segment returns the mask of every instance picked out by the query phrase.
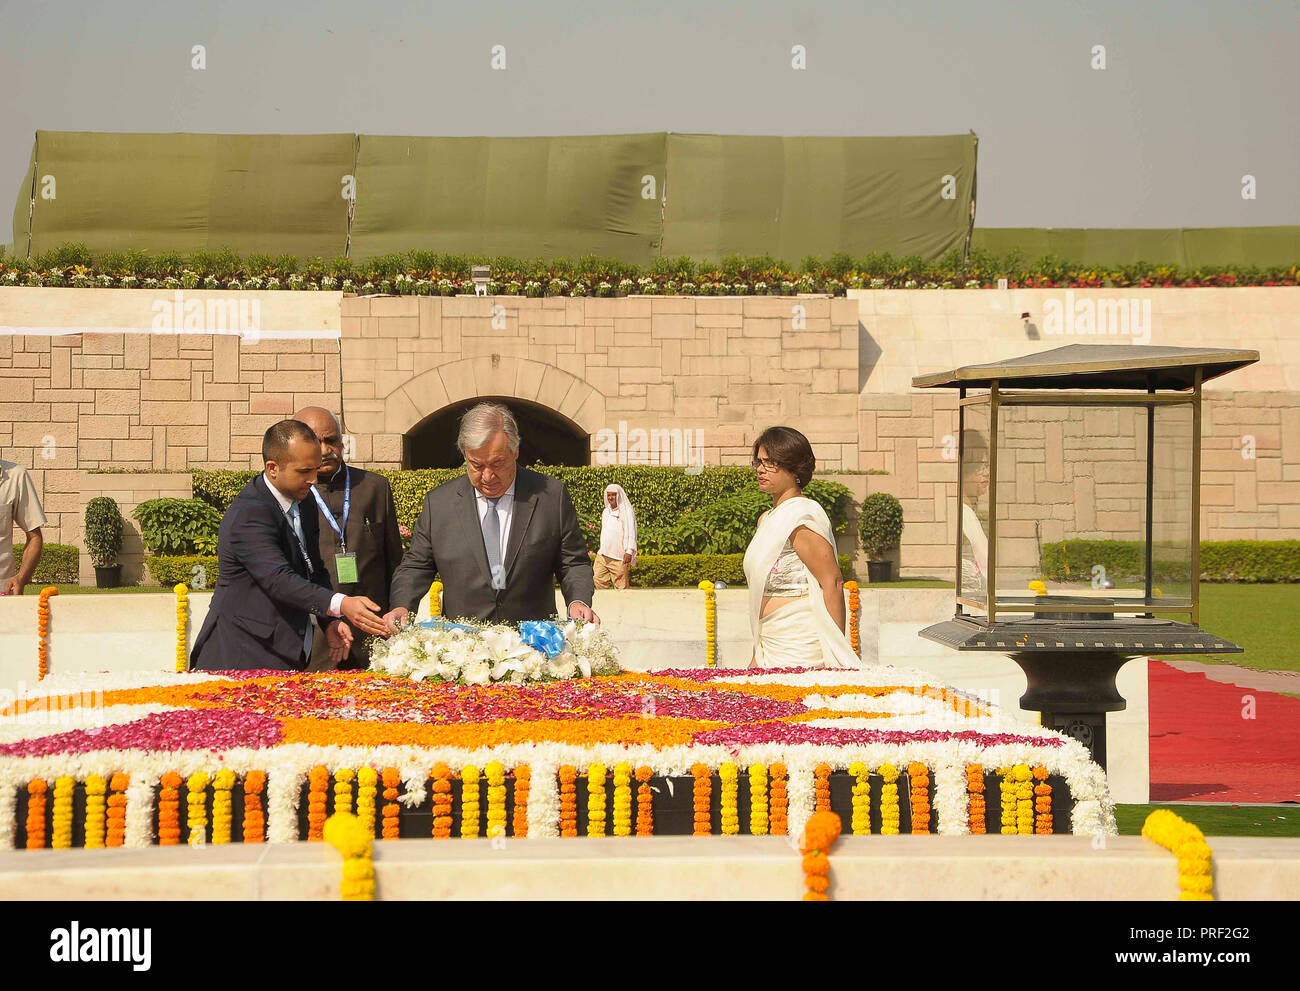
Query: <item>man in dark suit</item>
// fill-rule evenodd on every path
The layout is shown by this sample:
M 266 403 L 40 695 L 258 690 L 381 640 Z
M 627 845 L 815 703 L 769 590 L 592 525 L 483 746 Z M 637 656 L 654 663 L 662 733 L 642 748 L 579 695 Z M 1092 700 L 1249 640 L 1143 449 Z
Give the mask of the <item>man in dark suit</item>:
M 378 604 L 381 613 L 389 608 L 391 579 L 402 557 L 402 546 L 391 488 L 385 477 L 346 463 L 340 423 L 331 411 L 320 407 L 306 407 L 293 418 L 310 426 L 321 442 L 322 461 L 311 497 L 303 507 L 315 503 L 318 515 L 319 550 L 334 591 L 350 595 L 361 595 Z M 348 654 L 337 666 L 341 669 L 365 669 L 370 664 L 364 636 L 355 638 Z M 332 667 L 324 637 L 315 642 L 309 670 L 322 670 Z
M 383 618 L 393 630 L 415 611 L 436 573 L 443 583 L 442 613 L 450 618 L 466 617 L 509 622 L 546 619 L 556 613 L 553 578 L 558 576 L 570 618 L 600 622 L 590 606 L 594 591 L 593 571 L 570 496 L 562 482 L 518 466 L 519 430 L 510 409 L 500 404 L 482 403 L 469 410 L 462 420 L 456 445 L 465 458 L 467 474 L 428 492 L 407 553 L 392 580 L 391 609 Z
M 303 513 L 302 500 L 309 498 L 321 461 L 320 443 L 311 429 L 298 421 L 284 419 L 267 430 L 263 440 L 264 473 L 252 479 L 231 504 L 220 525 L 218 543 L 219 575 L 207 615 L 191 653 L 191 667 L 203 670 L 265 669 L 304 670 L 316 636 L 325 636 L 336 659 L 342 659 L 354 637 L 348 624 L 375 635 L 384 632 L 377 604 L 362 596 L 347 596 L 333 592 L 319 552 L 314 502 Z M 318 617 L 334 617 L 322 634 L 314 619 Z

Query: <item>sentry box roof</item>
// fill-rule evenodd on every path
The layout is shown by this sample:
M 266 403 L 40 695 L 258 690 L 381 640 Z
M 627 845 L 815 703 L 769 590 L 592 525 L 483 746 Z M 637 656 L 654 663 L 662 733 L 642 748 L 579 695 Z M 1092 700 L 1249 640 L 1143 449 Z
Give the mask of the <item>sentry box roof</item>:
M 1259 351 L 1238 349 L 1169 347 L 1165 346 L 1073 344 L 1012 359 L 961 367 L 945 372 L 917 376 L 911 381 L 914 388 L 989 388 L 995 380 L 1000 388 L 1055 389 L 1160 389 L 1183 390 L 1195 388 L 1195 370 L 1202 369 L 1203 382 L 1260 360 Z

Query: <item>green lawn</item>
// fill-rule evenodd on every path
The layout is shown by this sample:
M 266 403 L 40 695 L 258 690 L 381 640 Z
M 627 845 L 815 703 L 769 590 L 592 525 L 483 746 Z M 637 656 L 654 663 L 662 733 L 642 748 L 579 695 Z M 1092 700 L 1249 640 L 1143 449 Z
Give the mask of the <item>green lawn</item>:
M 1142 826 L 1149 814 L 1157 808 L 1170 809 L 1189 822 L 1199 827 L 1206 836 L 1300 837 L 1300 804 L 1292 808 L 1284 806 L 1212 806 L 1169 804 L 1117 805 L 1114 811 L 1120 835 L 1140 835 Z
M 1198 657 L 1208 663 L 1229 663 L 1260 670 L 1300 670 L 1300 584 L 1264 584 L 1248 585 L 1203 583 L 1200 587 L 1201 605 L 1200 626 L 1245 648 L 1245 653 Z
M 158 586 L 128 586 L 111 589 L 100 589 L 93 586 L 69 585 L 59 585 L 52 586 L 57 588 L 60 595 L 73 594 L 109 594 L 136 593 L 173 594 L 171 589 Z M 49 587 L 38 583 L 34 583 L 26 587 L 25 594 L 31 596 L 38 596 L 44 587 Z

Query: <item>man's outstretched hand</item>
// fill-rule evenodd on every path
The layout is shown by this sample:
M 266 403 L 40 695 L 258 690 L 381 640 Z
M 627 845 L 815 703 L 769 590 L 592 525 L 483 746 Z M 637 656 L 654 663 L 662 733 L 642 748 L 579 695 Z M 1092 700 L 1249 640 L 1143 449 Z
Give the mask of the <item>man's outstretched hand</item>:
M 386 629 L 386 633 L 396 633 L 399 625 L 405 622 L 409 615 L 409 611 L 404 607 L 399 606 L 391 610 L 382 617 L 382 621 L 385 625 Z
M 342 601 L 340 609 L 343 617 L 352 626 L 374 636 L 385 636 L 389 632 L 379 614 L 380 606 L 366 596 L 347 596 Z
M 348 625 L 341 620 L 334 620 L 326 629 L 325 633 L 329 651 L 328 655 L 330 663 L 337 665 L 349 654 L 354 638 L 352 632 Z
M 571 619 L 579 620 L 590 623 L 599 624 L 600 620 L 597 614 L 588 606 L 579 602 L 574 602 L 569 605 L 569 615 Z

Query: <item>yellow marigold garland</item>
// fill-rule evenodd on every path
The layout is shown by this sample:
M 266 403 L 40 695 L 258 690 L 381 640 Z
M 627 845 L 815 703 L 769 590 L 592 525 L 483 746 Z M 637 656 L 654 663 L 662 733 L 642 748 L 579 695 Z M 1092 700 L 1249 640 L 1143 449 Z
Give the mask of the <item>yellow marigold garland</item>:
M 397 839 L 399 835 L 399 817 L 400 806 L 396 803 L 399 794 L 400 774 L 395 767 L 387 767 L 382 770 L 383 797 L 381 835 L 382 839 Z M 432 830 L 434 837 L 438 836 L 438 816 L 440 815 L 439 794 L 437 789 L 438 769 L 442 768 L 446 773 L 445 777 L 449 777 L 449 772 L 443 764 L 434 769 L 434 788 Z M 448 814 L 447 828 L 450 828 L 450 818 Z M 451 796 L 447 794 L 448 802 Z
M 91 774 L 86 777 L 85 788 L 85 829 L 84 848 L 89 849 L 99 849 L 105 846 L 107 780 L 99 775 Z
M 565 837 L 578 837 L 576 788 L 577 768 L 571 765 L 565 765 L 559 768 L 560 792 L 560 836 Z
M 49 586 L 40 591 L 37 610 L 38 622 L 38 680 L 43 680 L 48 672 L 48 657 L 50 617 L 51 613 L 49 602 L 50 597 L 59 593 L 57 587 Z
M 594 763 L 589 766 L 587 774 L 588 786 L 588 813 L 587 836 L 601 836 L 606 834 L 606 796 L 605 789 L 606 767 L 600 763 Z
M 187 826 L 189 830 L 188 841 L 189 845 L 202 845 L 206 842 L 207 812 L 207 796 L 206 792 L 209 782 L 209 777 L 205 772 L 199 771 L 191 775 L 187 781 Z
M 212 826 L 212 844 L 227 844 L 231 842 L 233 817 L 232 812 L 232 791 L 236 778 L 235 773 L 227 767 L 219 770 L 213 779 Z
M 802 900 L 809 901 L 830 901 L 829 890 L 829 850 L 841 831 L 842 824 L 838 815 L 829 811 L 819 811 L 812 815 L 805 826 L 800 845 L 806 890 Z
M 309 771 L 308 818 L 308 841 L 323 841 L 323 830 L 327 815 L 327 801 L 330 775 L 326 767 L 319 765 Z
M 769 830 L 769 817 L 767 771 L 766 765 L 755 763 L 748 768 L 748 779 L 750 798 L 750 835 L 766 835 Z
M 710 807 L 712 775 L 708 767 L 701 763 L 694 763 L 691 768 L 693 779 L 693 836 L 711 836 L 711 812 Z
M 479 781 L 481 776 L 478 767 L 474 765 L 466 765 L 461 770 L 460 776 L 462 781 L 461 802 L 461 822 L 460 837 L 471 838 L 479 835 L 481 805 Z
M 712 668 L 716 667 L 718 654 L 717 647 L 717 615 L 715 586 L 713 582 L 706 580 L 698 583 L 698 588 L 705 593 L 706 660 L 707 667 Z
M 513 835 L 518 838 L 526 838 L 528 831 L 528 810 L 531 775 L 530 767 L 526 765 L 519 765 L 514 770 L 514 777 L 515 781 L 513 799 Z
M 505 837 L 506 833 L 506 800 L 505 767 L 498 761 L 490 761 L 484 769 L 488 784 L 487 825 L 487 838 Z
M 431 583 L 429 594 L 430 617 L 437 617 L 441 615 L 441 598 L 444 585 L 440 580 L 436 580 Z
M 1014 781 L 1016 805 L 1016 833 L 1020 835 L 1032 835 L 1034 831 L 1034 822 L 1032 772 L 1028 765 L 1023 763 L 1013 766 L 1012 775 Z
M 28 802 L 25 839 L 27 849 L 40 849 L 45 847 L 45 813 L 47 800 L 46 795 L 48 788 L 45 780 L 36 777 L 28 783 Z
M 337 812 L 328 819 L 323 828 L 321 837 L 330 845 L 337 849 L 343 858 L 342 879 L 340 889 L 341 901 L 374 901 L 375 887 L 373 860 L 373 835 L 367 832 L 358 817 L 346 812 Z
M 930 834 L 931 806 L 929 796 L 930 779 L 928 769 L 922 762 L 911 762 L 908 768 L 910 791 L 911 831 L 914 834 Z
M 1177 860 L 1180 901 L 1213 901 L 1213 852 L 1200 828 L 1167 809 L 1156 809 L 1148 816 L 1140 833 L 1175 854 Z
M 344 812 L 353 813 L 352 782 L 355 776 L 354 771 L 347 768 L 341 768 L 334 773 L 334 786 L 333 791 L 334 795 L 333 808 L 334 813 Z
M 262 797 L 266 783 L 266 773 L 259 770 L 254 770 L 247 773 L 244 780 L 244 809 L 242 823 L 243 843 L 262 843 L 265 838 L 265 812 Z
M 815 769 L 814 793 L 815 801 L 815 811 L 831 811 L 830 785 L 829 781 L 832 769 L 827 763 L 820 763 Z
M 126 796 L 125 792 L 129 782 L 129 776 L 121 771 L 111 775 L 108 785 L 110 792 L 107 799 L 105 845 L 109 848 L 117 848 L 124 845 Z
M 721 831 L 723 835 L 739 835 L 738 800 L 738 770 L 734 763 L 727 762 L 719 765 L 721 816 Z
M 847 581 L 844 586 L 849 595 L 849 628 L 851 647 L 855 653 L 861 656 L 860 632 L 860 603 L 859 584 L 855 581 Z
M 1015 835 L 1017 831 L 1016 824 L 1017 801 L 1016 792 L 1016 785 L 1012 775 L 1012 768 L 998 768 L 1001 812 L 1001 821 L 1000 834 L 1005 835 Z
M 51 845 L 53 849 L 70 849 L 72 840 L 73 794 L 75 779 L 67 775 L 58 777 L 55 781 L 53 792 L 52 824 L 51 831 Z
M 636 836 L 653 836 L 653 793 L 649 782 L 652 776 L 652 769 L 646 765 L 636 768 L 635 776 L 638 782 L 637 799 Z
M 783 762 L 774 762 L 769 769 L 770 782 L 769 809 L 769 830 L 772 835 L 788 835 L 788 811 L 787 768 Z
M 968 801 L 968 819 L 970 831 L 974 835 L 981 835 L 986 833 L 986 817 L 985 786 L 983 768 L 980 764 L 969 764 L 966 769 Z
M 1053 831 L 1052 802 L 1051 798 L 1052 788 L 1047 784 L 1048 772 L 1045 766 L 1039 765 L 1032 770 L 1033 777 L 1039 782 L 1034 787 L 1035 827 L 1033 832 L 1037 835 L 1050 835 Z
M 627 762 L 619 762 L 614 769 L 613 831 L 616 836 L 630 836 L 632 831 L 631 806 L 631 790 L 632 768 Z
M 849 772 L 856 779 L 853 787 L 851 828 L 854 835 L 870 835 L 870 770 L 863 762 L 858 761 L 849 766 Z
M 183 672 L 188 670 L 188 589 L 184 583 L 177 583 L 173 589 L 176 599 L 176 633 L 177 637 L 176 650 L 176 672 Z
M 372 837 L 374 836 L 376 819 L 376 804 L 378 785 L 378 774 L 373 767 L 364 766 L 357 770 L 357 784 L 356 815 L 363 829 Z
M 897 781 L 899 772 L 892 764 L 884 763 L 878 770 L 883 780 L 880 803 L 881 815 L 881 835 L 900 835 L 900 813 Z

